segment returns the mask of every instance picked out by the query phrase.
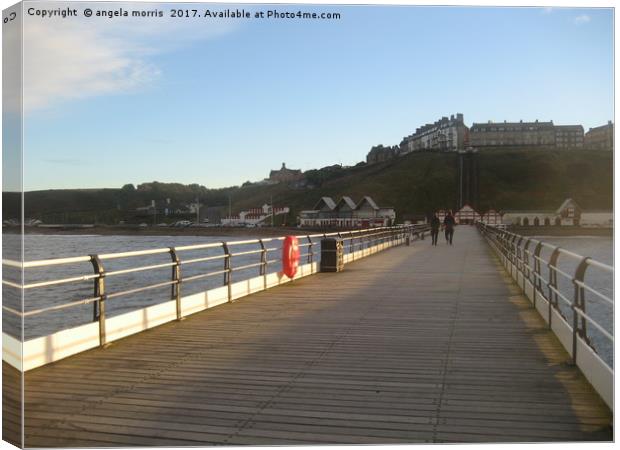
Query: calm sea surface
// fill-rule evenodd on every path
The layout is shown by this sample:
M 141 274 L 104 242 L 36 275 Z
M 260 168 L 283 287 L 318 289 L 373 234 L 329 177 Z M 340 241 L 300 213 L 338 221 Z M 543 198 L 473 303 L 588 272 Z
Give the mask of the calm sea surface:
M 204 243 L 221 242 L 223 237 L 181 236 L 25 235 L 25 252 L 27 261 L 85 255 L 171 247 Z M 29 339 L 93 321 L 93 305 L 80 305 L 74 307 L 27 317 L 25 321 L 25 338 Z M 25 311 L 31 311 L 72 301 L 93 297 L 93 281 L 83 281 L 52 287 L 25 290 Z M 541 240 L 613 266 L 613 243 L 610 237 L 550 237 L 540 236 Z M 170 286 L 110 299 L 107 303 L 107 316 L 112 316 L 166 301 L 170 299 Z M 106 277 L 106 290 L 107 294 L 170 280 L 172 268 L 167 267 L 149 271 Z M 92 267 L 89 262 L 51 267 L 26 270 L 26 283 L 92 274 Z M 613 307 L 591 293 L 586 293 L 586 311 L 607 330 L 613 333 Z M 164 254 L 104 261 L 106 271 L 165 263 L 170 261 L 169 254 Z M 586 275 L 586 282 L 607 296 L 613 299 L 613 276 L 600 270 L 590 269 Z M 588 335 L 600 355 L 608 362 L 612 362 L 613 344 L 593 327 L 588 326 Z M 219 274 L 196 282 L 183 283 L 183 296 L 223 285 L 223 275 Z M 210 261 L 182 266 L 184 277 L 223 269 L 223 258 Z M 19 235 L 3 235 L 4 258 L 19 259 L 14 249 L 18 246 Z M 222 255 L 221 248 L 193 251 L 187 251 L 180 254 L 182 260 Z M 275 250 L 268 257 L 275 262 L 269 266 L 268 272 L 277 272 L 280 266 L 281 241 L 273 241 L 266 246 Z M 5 312 L 3 316 L 3 329 L 10 334 L 19 336 L 19 319 Z M 20 310 L 20 299 L 14 289 L 3 286 L 4 305 Z M 260 254 L 233 257 L 233 267 L 259 262 Z M 560 269 L 573 274 L 578 262 L 562 256 L 559 261 Z M 233 273 L 233 281 L 258 275 L 258 266 Z M 559 287 L 567 298 L 572 299 L 573 287 L 571 281 L 559 278 Z M 242 245 L 231 248 L 231 252 L 244 252 L 259 249 L 258 245 Z M 4 267 L 4 278 L 18 280 L 18 272 Z M 572 325 L 572 318 L 570 308 L 563 306 L 562 311 Z M 251 236 L 227 238 L 236 241 L 254 238 Z
M 221 243 L 223 239 L 239 241 L 255 238 L 251 236 L 235 236 L 231 238 L 196 236 L 113 236 L 91 235 L 25 235 L 25 261 L 163 248 L 209 243 Z M 93 304 L 88 304 L 30 316 L 25 319 L 25 338 L 29 339 L 93 321 Z M 29 289 L 25 290 L 24 307 L 26 312 L 93 297 L 93 280 L 88 280 L 47 287 Z M 165 286 L 142 292 L 109 299 L 106 303 L 106 312 L 108 317 L 171 300 L 171 286 Z M 171 280 L 171 267 L 106 277 L 106 294 L 142 287 Z M 93 274 L 91 262 L 84 262 L 38 268 L 26 269 L 25 284 Z M 167 253 L 151 255 L 103 261 L 106 272 L 131 268 L 169 263 L 172 257 Z M 224 270 L 224 258 L 181 266 L 183 277 Z M 183 284 L 183 295 L 188 295 L 223 285 L 223 273 Z M 223 249 L 219 246 L 214 248 L 179 252 L 181 260 L 223 256 Z M 19 235 L 4 235 L 3 240 L 4 258 L 19 259 L 15 251 L 19 244 Z M 277 272 L 280 266 L 281 241 L 270 241 L 267 246 L 275 251 L 269 253 L 269 260 L 279 260 L 268 266 L 268 273 Z M 10 334 L 19 336 L 19 319 L 7 312 L 3 316 L 3 329 Z M 4 305 L 20 310 L 20 300 L 16 290 L 3 286 Z M 260 254 L 233 256 L 231 264 L 235 267 L 260 262 Z M 233 281 L 259 275 L 259 267 L 254 267 L 233 272 Z M 230 248 L 231 253 L 241 253 L 260 249 L 259 244 L 234 246 Z M 19 281 L 19 273 L 14 269 L 4 267 L 4 278 Z

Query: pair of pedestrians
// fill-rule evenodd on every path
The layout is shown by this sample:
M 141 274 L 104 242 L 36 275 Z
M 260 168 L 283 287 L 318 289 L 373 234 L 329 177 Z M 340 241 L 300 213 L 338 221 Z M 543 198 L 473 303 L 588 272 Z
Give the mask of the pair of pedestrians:
M 445 216 L 443 224 L 443 228 L 445 232 L 446 243 L 452 244 L 453 236 L 454 234 L 455 220 L 450 210 L 446 216 Z M 441 222 L 436 213 L 435 213 L 432 218 L 430 223 L 431 229 L 432 245 L 436 246 L 437 244 L 438 237 L 440 225 Z

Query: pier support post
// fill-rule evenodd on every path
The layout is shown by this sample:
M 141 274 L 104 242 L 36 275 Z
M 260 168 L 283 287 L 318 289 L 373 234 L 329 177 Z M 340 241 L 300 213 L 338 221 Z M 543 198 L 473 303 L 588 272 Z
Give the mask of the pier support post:
M 576 268 L 574 277 L 572 281 L 574 286 L 574 294 L 572 307 L 573 319 L 572 345 L 573 349 L 572 356 L 574 366 L 577 362 L 577 335 L 581 336 L 587 343 L 586 324 L 586 320 L 583 316 L 579 322 L 579 315 L 576 310 L 579 310 L 585 314 L 585 289 L 578 283 L 583 283 L 588 264 L 589 257 L 584 257 Z M 581 321 L 581 327 L 579 324 Z
M 349 249 L 351 256 L 351 260 L 354 261 L 355 259 L 355 247 L 354 243 L 353 232 L 351 231 L 349 231 L 349 236 L 350 240 Z
M 171 298 L 176 301 L 176 317 L 178 321 L 183 320 L 182 314 L 181 295 L 181 285 L 182 281 L 181 274 L 180 258 L 178 256 L 174 247 L 170 247 L 169 251 L 173 262 L 171 280 L 172 281 L 171 288 Z
M 106 299 L 105 290 L 105 269 L 99 257 L 96 255 L 90 255 L 92 266 L 93 264 L 94 273 L 99 276 L 94 279 L 94 297 L 99 299 L 95 304 L 99 308 L 94 319 L 99 321 L 99 337 L 100 347 L 105 347 L 108 345 L 106 341 L 106 329 L 105 325 L 106 315 L 105 303 Z
M 548 289 L 549 287 L 549 298 L 548 312 L 549 324 L 548 322 L 549 329 L 552 329 L 552 309 L 557 309 L 558 303 L 558 299 L 556 291 L 557 289 L 557 273 L 555 270 L 560 253 L 560 247 L 556 247 L 553 251 L 548 262 L 549 274 Z
M 537 300 L 537 291 L 540 291 L 542 293 L 541 267 L 540 254 L 543 246 L 542 242 L 538 242 L 534 250 L 534 272 L 535 274 L 533 300 L 534 307 L 536 308 Z
M 263 277 L 263 283 L 264 289 L 267 289 L 267 280 L 266 276 L 267 262 L 267 252 L 266 248 L 262 239 L 259 239 L 259 243 L 261 247 L 261 256 L 259 270 L 259 275 Z
M 311 238 L 308 234 L 306 237 L 306 238 L 308 241 L 308 251 L 307 262 L 310 264 L 314 263 L 313 262 L 314 251 L 313 250 L 313 243 Z
M 222 247 L 225 254 L 224 263 L 224 283 L 227 287 L 227 296 L 228 302 L 232 302 L 232 292 L 231 288 L 232 280 L 231 255 L 228 246 L 226 242 L 222 242 Z

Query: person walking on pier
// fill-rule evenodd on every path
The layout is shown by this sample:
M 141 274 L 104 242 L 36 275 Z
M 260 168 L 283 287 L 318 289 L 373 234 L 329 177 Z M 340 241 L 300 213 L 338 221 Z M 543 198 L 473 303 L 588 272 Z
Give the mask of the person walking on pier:
M 452 216 L 452 211 L 448 211 L 448 214 L 445 216 L 444 221 L 445 233 L 446 243 L 452 244 L 453 237 L 454 233 L 455 220 L 453 214 Z
M 440 220 L 436 212 L 435 212 L 430 222 L 431 229 L 432 245 L 436 246 L 437 244 L 438 237 L 440 225 Z

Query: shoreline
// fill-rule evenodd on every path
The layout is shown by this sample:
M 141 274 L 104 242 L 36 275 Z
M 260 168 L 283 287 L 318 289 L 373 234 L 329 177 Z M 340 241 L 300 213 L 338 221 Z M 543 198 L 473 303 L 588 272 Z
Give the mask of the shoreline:
M 243 236 L 252 235 L 270 237 L 338 232 L 347 232 L 347 229 L 331 229 L 284 227 L 258 227 L 254 228 L 238 227 L 203 227 L 187 228 L 161 227 L 148 227 L 144 228 L 127 226 L 105 226 L 83 227 L 69 225 L 65 227 L 48 228 L 44 227 L 24 227 L 24 235 L 65 235 L 146 236 Z M 557 236 L 561 237 L 584 236 L 613 237 L 613 228 L 550 227 L 539 227 L 529 226 L 527 227 L 508 227 L 508 231 L 525 236 Z M 3 234 L 20 234 L 20 227 L 6 227 L 2 229 Z
M 37 227 L 24 227 L 24 235 L 79 235 L 128 236 L 242 236 L 255 235 L 261 237 L 277 237 L 289 235 L 298 235 L 324 233 L 339 231 L 349 231 L 345 230 L 287 227 L 258 227 L 254 228 L 236 227 L 197 227 L 193 228 L 155 227 L 149 227 L 145 228 L 133 227 L 104 226 L 84 227 L 66 226 L 68 227 L 41 228 Z M 2 234 L 20 234 L 20 227 L 3 227 Z

